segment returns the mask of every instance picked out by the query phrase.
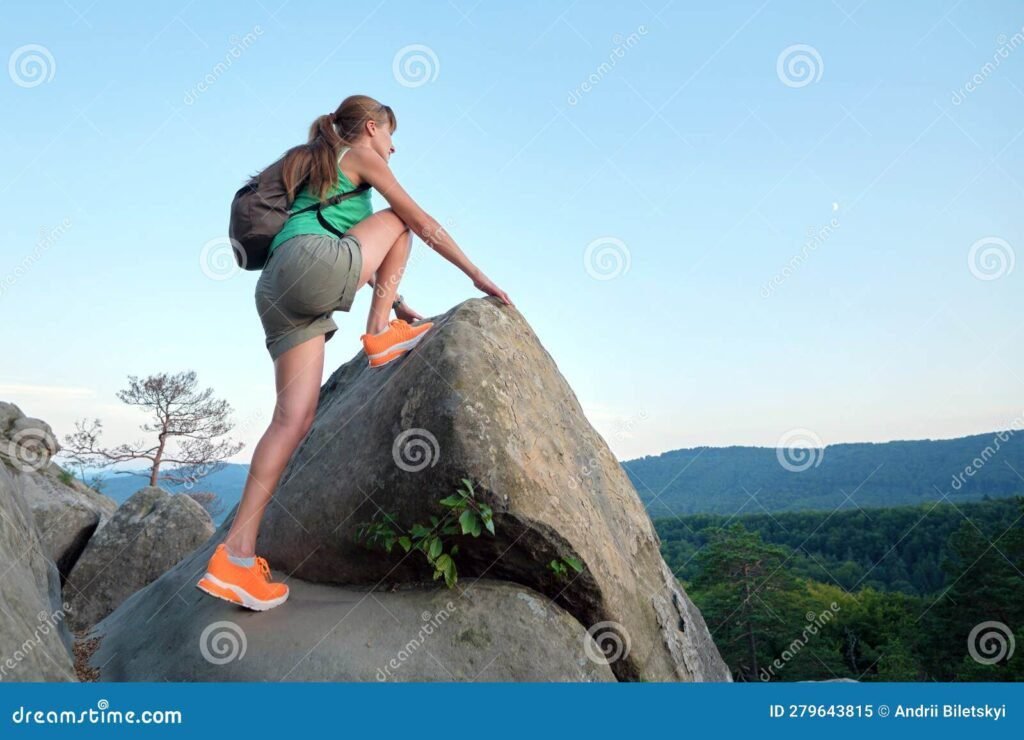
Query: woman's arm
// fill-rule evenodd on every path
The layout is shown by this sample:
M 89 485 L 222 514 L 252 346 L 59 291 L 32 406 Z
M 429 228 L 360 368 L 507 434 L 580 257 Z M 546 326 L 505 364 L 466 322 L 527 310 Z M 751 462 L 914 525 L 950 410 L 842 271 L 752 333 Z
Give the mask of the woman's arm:
M 348 155 L 358 152 L 355 164 L 357 172 L 363 180 L 376 189 L 387 201 L 392 210 L 426 243 L 473 280 L 478 280 L 482 273 L 473 263 L 436 219 L 422 209 L 399 183 L 385 160 L 374 152 L 355 148 Z

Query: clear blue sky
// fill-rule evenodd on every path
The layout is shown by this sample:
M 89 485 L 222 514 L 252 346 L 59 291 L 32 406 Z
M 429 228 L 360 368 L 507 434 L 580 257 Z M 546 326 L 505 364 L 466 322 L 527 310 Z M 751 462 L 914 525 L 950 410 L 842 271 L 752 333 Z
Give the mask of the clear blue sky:
M 1024 392 L 1024 253 L 1024 39 L 1022 6 L 1012 2 L 763 2 L 372 2 L 69 2 L 5 4 L 0 31 L 8 74 L 0 79 L 3 235 L 0 257 L 0 396 L 49 421 L 61 436 L 79 416 L 102 417 L 111 443 L 134 437 L 137 422 L 114 397 L 129 376 L 191 369 L 235 406 L 240 439 L 254 443 L 273 406 L 273 375 L 253 301 L 254 272 L 213 280 L 200 263 L 204 246 L 225 239 L 230 197 L 246 176 L 304 138 L 310 121 L 353 93 L 370 94 L 394 107 L 399 121 L 391 167 L 409 191 L 516 302 L 575 390 L 589 417 L 622 459 L 700 444 L 773 444 L 793 429 L 807 429 L 823 443 L 956 436 L 1021 425 Z M 465 276 L 418 241 L 402 292 L 419 312 L 432 316 L 477 293 Z M 363 292 L 327 347 L 325 376 L 359 351 L 369 297 Z M 826 234 L 809 249 L 809 233 Z

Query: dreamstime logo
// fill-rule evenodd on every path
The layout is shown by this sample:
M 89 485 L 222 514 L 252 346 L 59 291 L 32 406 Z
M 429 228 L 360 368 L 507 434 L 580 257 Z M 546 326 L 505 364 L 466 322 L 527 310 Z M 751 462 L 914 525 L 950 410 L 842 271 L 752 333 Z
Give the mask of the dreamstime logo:
M 382 682 L 387 680 L 395 670 L 399 669 L 425 642 L 456 610 L 456 606 L 452 601 L 448 601 L 445 606 L 433 614 L 428 610 L 421 612 L 421 619 L 424 623 L 417 632 L 416 636 L 408 641 L 398 652 L 395 656 L 390 659 L 385 667 L 378 669 L 376 676 L 377 680 Z
M 23 472 L 36 472 L 45 467 L 53 453 L 57 452 L 57 443 L 53 434 L 47 429 L 40 427 L 28 427 L 18 431 L 7 442 L 7 456 L 14 467 Z
M 950 100 L 953 105 L 960 105 L 968 95 L 980 87 L 996 70 L 1004 60 L 1008 59 L 1011 53 L 1024 44 L 1024 27 L 1009 38 L 1003 33 L 996 38 L 997 48 L 992 56 L 991 61 L 987 62 L 961 86 L 958 90 L 954 90 Z
M 963 470 L 952 477 L 951 486 L 954 490 L 959 491 L 966 485 L 968 478 L 973 478 L 1002 448 L 1003 443 L 1007 442 L 1019 429 L 1024 422 L 1024 413 L 1012 420 L 1007 428 L 996 433 L 991 443 L 988 445 L 965 466 Z
M 809 229 L 808 236 L 800 252 L 792 257 L 784 268 L 762 286 L 761 296 L 767 300 L 778 288 L 809 259 L 810 254 L 826 242 L 840 225 L 839 219 L 833 217 L 827 225 L 817 230 Z
M 610 466 L 618 466 L 619 462 L 614 453 L 607 445 L 602 445 L 595 457 L 590 457 L 580 465 L 578 474 L 570 474 L 567 481 L 570 489 L 587 488 L 586 483 L 594 477 L 600 475 L 601 471 L 607 471 Z
M 622 624 L 612 621 L 603 621 L 593 625 L 587 630 L 587 634 L 590 639 L 584 638 L 584 649 L 587 656 L 590 660 L 598 664 L 609 665 L 627 657 L 631 648 L 631 640 L 628 633 Z
M 991 665 L 1012 657 L 1015 649 L 1015 638 L 1012 630 L 1004 623 L 997 621 L 985 621 L 975 626 L 971 631 L 968 637 L 968 652 L 976 662 L 986 665 Z
M 392 451 L 393 458 L 397 466 L 407 472 L 417 472 L 429 466 L 433 467 L 439 458 L 439 444 L 435 436 L 428 430 L 420 428 L 411 428 L 400 433 L 394 441 Z
M 142 725 L 183 724 L 183 715 L 181 710 L 146 709 L 141 711 L 117 709 L 112 709 L 109 701 L 105 698 L 101 698 L 96 701 L 95 708 L 77 709 L 35 709 L 22 705 L 12 712 L 11 720 L 14 724 L 38 726 L 51 725 Z
M 640 36 L 645 36 L 648 32 L 646 25 L 639 25 L 636 31 L 625 37 L 617 33 L 613 35 L 612 40 L 614 46 L 608 55 L 608 61 L 603 62 L 586 78 L 574 89 L 570 91 L 567 97 L 567 103 L 571 106 L 578 104 L 583 95 L 591 91 L 615 66 L 618 60 L 624 58 L 626 53 L 639 43 Z
M 222 469 L 224 463 L 218 459 L 199 464 L 198 466 L 186 468 L 180 484 L 182 491 L 191 491 L 205 476 Z M 262 409 L 256 409 L 238 424 L 232 427 L 233 431 L 237 434 L 247 432 L 255 424 L 263 419 L 264 413 Z M 179 474 L 177 469 L 175 475 Z
M 240 255 L 244 265 L 245 253 L 240 244 L 226 235 L 208 241 L 203 245 L 199 257 L 199 264 L 203 273 L 211 279 L 219 281 L 228 279 L 239 273 L 242 268 L 239 264 L 236 255 Z
M 641 409 L 637 415 L 638 419 L 631 418 L 627 420 L 618 422 L 615 434 L 616 439 L 621 440 L 628 438 L 631 438 L 630 432 L 637 423 L 638 420 L 646 420 L 648 416 L 646 410 Z
M 9 671 L 13 671 L 19 663 L 26 659 L 33 650 L 43 644 L 43 638 L 50 634 L 51 630 L 57 631 L 59 622 L 63 621 L 70 608 L 70 604 L 63 602 L 60 608 L 52 612 L 40 611 L 37 615 L 38 626 L 33 630 L 32 636 L 17 646 L 14 652 L 0 663 L 0 679 L 4 678 Z
M 454 218 L 448 217 L 444 225 L 437 223 L 437 228 L 429 227 L 425 227 L 419 235 L 422 240 L 427 246 L 436 251 L 438 245 L 440 241 L 440 237 L 446 237 L 450 238 L 449 232 L 456 224 Z M 411 254 L 409 264 L 413 264 L 412 260 L 416 260 L 422 251 L 418 250 Z
M 35 244 L 35 248 L 9 273 L 0 279 L 0 299 L 23 277 L 30 272 L 35 263 L 39 261 L 43 254 L 57 243 L 72 226 L 71 217 L 65 217 L 57 226 L 52 228 L 40 227 L 40 237 Z
M 182 101 L 187 105 L 193 105 L 200 95 L 210 88 L 231 66 L 235 60 L 240 58 L 243 52 L 253 45 L 263 33 L 261 26 L 257 24 L 252 30 L 241 37 L 233 34 L 229 39 L 230 47 L 223 59 L 216 64 L 200 81 L 185 93 Z
M 791 660 L 807 645 L 811 638 L 817 635 L 827 623 L 831 622 L 833 618 L 841 609 L 834 600 L 830 605 L 829 609 L 818 614 L 812 611 L 808 611 L 805 615 L 808 625 L 801 631 L 801 635 L 790 642 L 783 651 L 780 657 L 773 660 L 769 667 L 762 667 L 759 672 L 760 681 L 769 681 L 775 676 L 777 671 L 781 671 L 786 665 Z
M 395 55 L 393 59 L 393 75 L 400 85 L 411 88 L 419 87 L 437 79 L 440 66 L 439 60 L 435 52 L 428 46 L 421 44 L 412 44 L 401 48 Z
M 245 633 L 240 626 L 230 621 L 218 621 L 208 625 L 200 635 L 200 651 L 204 659 L 215 665 L 224 665 L 235 660 L 240 660 L 244 657 L 247 647 L 247 639 Z
M 625 274 L 631 266 L 631 258 L 630 251 L 627 246 L 622 240 L 609 236 L 605 236 L 594 240 L 587 245 L 584 251 L 583 261 L 586 272 L 593 278 L 599 280 L 610 280 Z
M 970 271 L 975 278 L 986 281 L 998 279 L 1012 272 L 1015 265 L 1015 254 L 1013 249 L 1007 241 L 998 237 L 990 236 L 978 240 L 972 244 L 968 253 L 967 262 Z
M 776 69 L 778 77 L 786 86 L 793 88 L 801 88 L 818 81 L 822 78 L 824 65 L 821 55 L 816 48 L 805 44 L 796 44 L 786 48 L 778 56 Z
M 17 85 L 24 88 L 31 88 L 53 80 L 56 69 L 56 62 L 51 52 L 44 46 L 37 44 L 28 44 L 15 49 L 9 59 L 9 75 L 12 81 Z
M 823 458 L 824 446 L 819 436 L 809 429 L 797 428 L 788 431 L 781 436 L 776 445 L 776 455 L 781 466 L 791 472 L 801 472 L 813 467 L 819 466 Z

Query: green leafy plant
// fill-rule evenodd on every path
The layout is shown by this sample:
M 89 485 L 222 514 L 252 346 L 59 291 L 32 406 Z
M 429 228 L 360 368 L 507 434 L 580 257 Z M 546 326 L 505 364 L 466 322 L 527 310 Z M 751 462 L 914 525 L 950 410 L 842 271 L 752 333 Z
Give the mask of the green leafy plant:
M 461 534 L 477 537 L 485 530 L 494 535 L 493 511 L 490 506 L 476 500 L 476 495 L 471 479 L 462 478 L 463 487 L 438 502 L 450 510 L 443 520 L 435 516 L 430 516 L 429 525 L 414 523 L 404 535 L 394 515 L 379 511 L 371 521 L 357 525 L 356 535 L 358 540 L 369 546 L 378 546 L 390 553 L 397 544 L 407 553 L 416 550 L 423 554 L 434 570 L 433 576 L 434 580 L 444 577 L 447 587 L 452 588 L 457 581 L 457 568 L 454 558 L 458 553 L 458 545 L 453 545 L 446 550 L 445 538 Z
M 71 486 L 74 480 L 74 475 L 70 472 L 64 469 L 60 469 L 59 476 L 60 481 L 65 485 Z
M 548 566 L 555 574 L 558 577 L 564 579 L 568 577 L 570 569 L 578 573 L 583 571 L 583 563 L 579 560 L 571 556 L 567 556 L 561 559 L 555 559 L 551 560 Z

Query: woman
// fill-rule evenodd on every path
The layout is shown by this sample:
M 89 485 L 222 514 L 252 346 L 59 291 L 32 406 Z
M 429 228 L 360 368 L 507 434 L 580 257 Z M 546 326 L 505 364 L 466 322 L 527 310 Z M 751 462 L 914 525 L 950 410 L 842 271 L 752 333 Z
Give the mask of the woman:
M 257 610 L 269 610 L 287 600 L 288 585 L 272 581 L 266 560 L 254 554 L 260 520 L 287 463 L 314 420 L 323 371 L 324 345 L 339 328 L 330 315 L 336 310 L 349 312 L 356 292 L 367 282 L 375 286 L 364 335 L 360 335 L 370 368 L 377 368 L 396 360 L 417 344 L 433 323 L 409 324 L 423 317 L 404 302 L 397 291 L 410 251 L 413 231 L 471 279 L 476 288 L 512 306 L 510 298 L 469 260 L 446 231 L 409 196 L 388 167 L 397 121 L 391 108 L 365 95 L 347 97 L 334 113 L 321 116 L 311 126 L 309 142 L 288 151 L 281 172 L 293 211 L 366 185 L 367 189 L 334 205 L 292 215 L 271 245 L 270 255 L 256 286 L 256 303 L 265 331 L 267 348 L 274 362 L 277 400 L 270 424 L 254 451 L 243 495 L 227 537 L 216 549 L 198 586 L 205 593 Z M 375 188 L 391 206 L 376 213 L 372 212 L 369 187 Z M 387 321 L 393 307 L 398 318 Z

